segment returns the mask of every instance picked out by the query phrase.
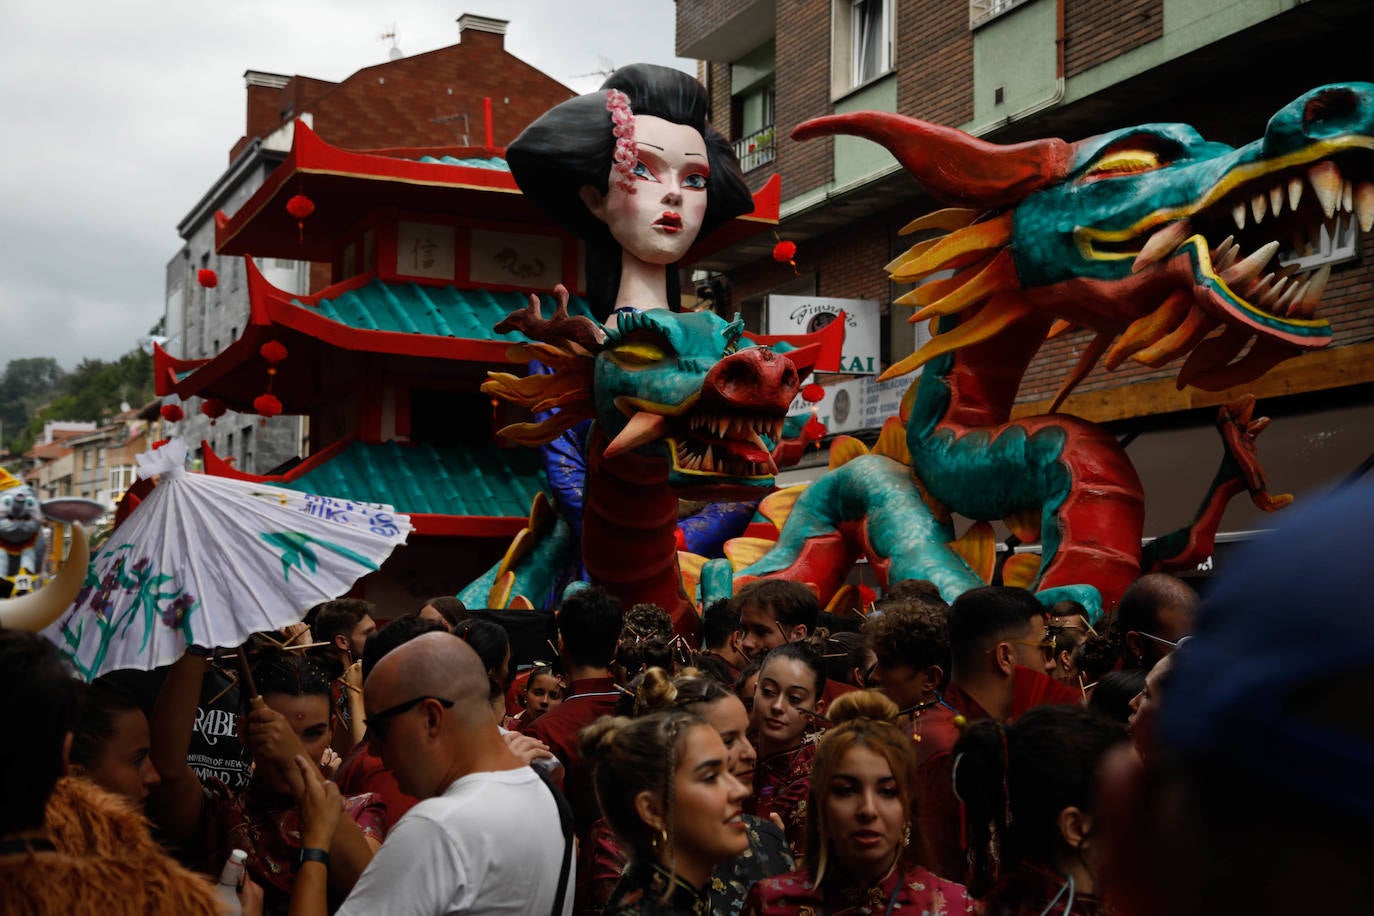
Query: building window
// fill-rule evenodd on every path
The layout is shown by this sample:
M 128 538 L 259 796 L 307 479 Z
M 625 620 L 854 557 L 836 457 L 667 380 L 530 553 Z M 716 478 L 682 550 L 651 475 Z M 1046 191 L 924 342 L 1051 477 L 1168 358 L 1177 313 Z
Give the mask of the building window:
M 1317 236 L 1308 240 L 1301 249 L 1289 251 L 1281 256 L 1279 263 L 1302 270 L 1307 270 L 1327 264 L 1336 264 L 1355 259 L 1358 255 L 1360 234 L 1355 214 L 1338 214 L 1333 222 L 1323 223 Z
M 1000 16 L 1027 1 L 1028 0 L 970 0 L 970 29 L 974 29 Z
M 746 172 L 774 161 L 776 156 L 774 121 L 774 87 L 770 84 L 736 98 L 735 103 L 737 108 L 741 136 L 733 145 L 742 170 Z
M 853 86 L 860 86 L 886 72 L 891 68 L 889 0 L 852 0 L 851 15 L 851 77 Z
M 117 500 L 135 480 L 135 467 L 122 465 L 110 468 L 109 481 L 109 486 L 112 496 L 112 500 Z
M 838 97 L 883 76 L 893 68 L 893 14 L 894 0 L 832 0 L 833 41 L 832 46 L 832 96 Z

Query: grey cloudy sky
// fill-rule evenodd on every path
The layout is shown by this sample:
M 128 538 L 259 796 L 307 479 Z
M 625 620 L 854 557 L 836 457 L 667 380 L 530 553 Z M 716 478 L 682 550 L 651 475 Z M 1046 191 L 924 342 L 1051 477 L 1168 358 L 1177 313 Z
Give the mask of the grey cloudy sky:
M 0 170 L 0 364 L 17 357 L 54 356 L 68 370 L 84 357 L 112 358 L 132 348 L 162 314 L 164 265 L 181 247 L 174 228 L 226 167 L 228 150 L 243 132 L 245 98 L 242 74 L 247 69 L 339 80 L 358 70 L 386 60 L 389 44 L 379 37 L 394 24 L 401 49 L 409 55 L 456 43 L 458 15 L 471 13 L 510 20 L 505 47 L 579 92 L 592 91 L 602 78 L 586 74 L 639 60 L 693 69 L 692 62 L 673 57 L 674 0 L 641 0 L 635 3 L 573 0 L 289 0 L 12 0 L 5 4 L 5 49 L 0 55 L 0 106 L 5 128 L 4 168 Z

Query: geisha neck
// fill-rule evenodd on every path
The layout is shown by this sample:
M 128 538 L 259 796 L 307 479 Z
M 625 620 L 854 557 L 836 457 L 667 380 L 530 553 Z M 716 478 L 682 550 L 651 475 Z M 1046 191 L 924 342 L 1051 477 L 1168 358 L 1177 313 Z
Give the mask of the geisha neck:
M 670 307 L 667 298 L 667 270 L 664 266 L 643 261 L 626 249 L 622 249 L 622 256 L 620 281 L 614 308 L 634 308 L 640 310 Z

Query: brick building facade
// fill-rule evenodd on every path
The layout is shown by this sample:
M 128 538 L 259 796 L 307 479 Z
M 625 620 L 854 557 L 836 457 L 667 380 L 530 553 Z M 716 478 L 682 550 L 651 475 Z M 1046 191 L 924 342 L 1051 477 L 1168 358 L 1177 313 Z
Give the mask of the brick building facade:
M 1300 4 L 1245 0 L 758 0 L 730 5 L 711 0 L 677 0 L 677 51 L 700 60 L 699 72 L 712 91 L 714 123 L 740 141 L 739 100 L 730 88 L 743 60 L 770 43 L 775 50 L 772 102 L 775 150 L 770 161 L 745 173 L 753 187 L 775 172 L 782 176 L 782 237 L 798 243 L 797 270 L 770 260 L 767 246 L 736 247 L 706 265 L 728 277 L 735 307 L 757 322 L 770 292 L 879 300 L 885 315 L 884 364 L 896 362 L 917 343 L 906 309 L 889 305 L 907 289 L 888 282 L 882 266 L 911 243 L 896 232 L 913 218 L 937 208 L 884 151 L 866 141 L 845 137 L 797 143 L 788 137 L 797 124 L 819 115 L 868 109 L 888 110 L 955 127 L 996 143 L 1056 136 L 1072 141 L 1133 124 L 1170 120 L 1193 124 L 1205 137 L 1239 146 L 1261 136 L 1270 114 L 1305 91 L 1323 83 L 1362 78 L 1352 70 L 1371 20 L 1367 5 L 1351 0 L 1313 0 Z M 1361 426 L 1374 382 L 1374 233 L 1353 233 L 1336 258 L 1321 310 L 1336 332 L 1331 348 L 1284 363 L 1252 386 L 1276 421 L 1260 443 L 1275 489 L 1306 493 L 1359 469 L 1374 445 Z M 1129 445 L 1151 500 L 1146 533 L 1160 533 L 1185 521 L 1220 455 L 1210 428 L 1220 397 L 1174 385 L 1179 363 L 1153 369 L 1128 362 L 1113 373 L 1099 367 L 1081 384 L 1064 409 L 1106 424 Z M 1047 343 L 1027 374 L 1020 395 L 1020 412 L 1043 412 L 1089 337 L 1071 333 Z M 1262 527 L 1264 518 L 1242 500 L 1231 504 L 1223 530 Z M 1183 472 L 1198 485 L 1176 494 L 1175 482 Z

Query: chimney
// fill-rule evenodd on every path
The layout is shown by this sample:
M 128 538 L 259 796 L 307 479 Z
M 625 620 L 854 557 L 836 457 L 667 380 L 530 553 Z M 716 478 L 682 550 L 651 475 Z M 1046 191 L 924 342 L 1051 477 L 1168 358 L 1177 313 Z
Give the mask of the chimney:
M 509 21 L 466 13 L 458 18 L 459 32 L 459 42 L 470 41 L 479 33 L 497 36 L 498 47 L 504 47 L 504 37 Z
M 267 137 L 281 124 L 281 90 L 291 81 L 289 76 L 251 70 L 244 72 L 247 96 L 246 137 L 250 140 L 256 137 Z

